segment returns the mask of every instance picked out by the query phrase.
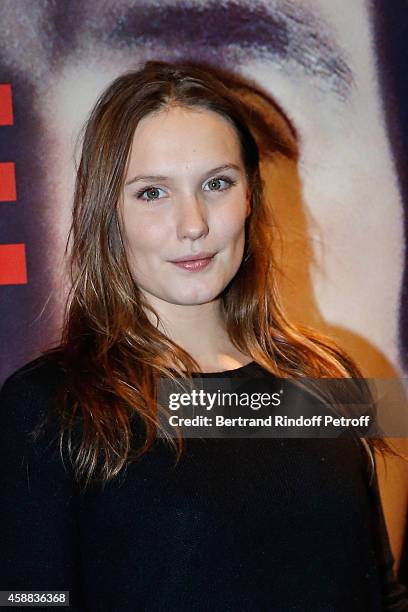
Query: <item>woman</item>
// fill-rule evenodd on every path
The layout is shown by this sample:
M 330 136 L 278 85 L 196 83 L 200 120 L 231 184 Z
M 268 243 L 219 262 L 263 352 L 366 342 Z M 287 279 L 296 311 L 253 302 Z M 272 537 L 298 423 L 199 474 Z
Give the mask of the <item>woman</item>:
M 360 377 L 359 370 L 337 345 L 317 334 L 288 323 L 280 306 L 270 249 L 271 219 L 263 198 L 257 145 L 251 132 L 249 110 L 215 74 L 199 66 L 151 61 L 138 71 L 121 76 L 103 93 L 87 122 L 77 176 L 73 214 L 71 256 L 73 280 L 60 347 L 22 369 L 8 380 L 2 390 L 3 425 L 1 431 L 3 501 L 0 520 L 3 544 L 1 589 L 70 590 L 70 605 L 88 610 L 305 610 L 316 611 L 408 610 L 404 589 L 395 581 L 376 479 L 369 480 L 373 446 L 387 452 L 386 442 L 372 441 L 369 447 L 350 439 L 170 439 L 170 445 L 160 438 L 161 422 L 154 403 L 157 378 L 226 377 Z M 276 154 L 288 154 L 283 145 L 276 141 Z

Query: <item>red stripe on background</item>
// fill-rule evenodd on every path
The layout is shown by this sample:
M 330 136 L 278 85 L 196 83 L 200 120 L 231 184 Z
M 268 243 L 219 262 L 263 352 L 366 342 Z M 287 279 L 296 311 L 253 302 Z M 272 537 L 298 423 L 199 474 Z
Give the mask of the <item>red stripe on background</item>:
M 0 84 L 0 125 L 13 125 L 14 121 L 13 117 L 12 96 L 12 90 L 10 84 Z
M 27 284 L 26 254 L 25 251 L 25 244 L 21 243 L 22 244 L 4 244 L 0 245 L 0 285 L 4 285 Z
M 4 162 L 0 164 L 0 201 L 16 201 L 16 191 L 15 170 L 15 166 L 14 162 Z

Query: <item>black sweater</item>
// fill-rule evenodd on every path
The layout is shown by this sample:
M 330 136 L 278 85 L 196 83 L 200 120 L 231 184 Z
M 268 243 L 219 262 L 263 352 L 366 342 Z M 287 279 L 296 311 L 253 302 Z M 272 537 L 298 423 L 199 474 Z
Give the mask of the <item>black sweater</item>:
M 174 456 L 159 439 L 151 452 L 127 468 L 126 477 L 115 480 L 103 489 L 96 485 L 82 494 L 75 484 L 69 464 L 62 465 L 56 434 L 51 430 L 35 442 L 28 436 L 51 401 L 63 375 L 53 359 L 40 358 L 9 378 L 1 391 L 0 470 L 0 590 L 69 590 L 72 608 L 93 611 L 199 612 L 253 611 L 368 612 L 408 610 L 407 592 L 394 578 L 390 548 L 383 517 L 376 479 L 369 485 L 367 454 L 353 439 L 189 439 L 182 461 L 174 468 Z M 271 376 L 253 362 L 238 369 L 212 376 Z

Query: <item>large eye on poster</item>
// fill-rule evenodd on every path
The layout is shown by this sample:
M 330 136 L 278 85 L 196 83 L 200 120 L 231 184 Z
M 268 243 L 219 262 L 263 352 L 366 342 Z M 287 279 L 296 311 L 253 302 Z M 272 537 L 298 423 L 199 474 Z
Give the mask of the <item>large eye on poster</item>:
M 165 453 L 148 451 L 125 472 L 124 466 L 137 435 L 130 435 L 133 419 L 140 418 L 149 442 L 155 420 L 150 384 L 160 374 L 200 372 L 206 376 L 388 379 L 395 383 L 399 415 L 405 415 L 408 327 L 406 312 L 406 220 L 402 78 L 404 67 L 398 48 L 399 35 L 408 18 L 400 1 L 389 7 L 381 0 L 116 1 L 5 0 L 1 5 L 0 78 L 0 382 L 7 380 L 2 392 L 1 481 L 7 498 L 0 515 L 7 553 L 0 553 L 0 590 L 16 589 L 13 604 L 49 600 L 21 599 L 24 590 L 70 594 L 69 604 L 92 609 L 237 609 L 378 610 L 394 599 L 404 606 L 406 578 L 404 540 L 408 494 L 408 425 L 393 433 L 397 456 L 378 440 L 355 445 L 347 438 L 245 438 L 187 441 L 187 463 L 169 473 Z M 65 426 L 73 435 L 68 472 L 51 449 Z M 77 499 L 75 475 L 97 474 L 103 490 L 88 488 Z M 37 417 L 52 405 L 61 419 L 31 435 Z M 42 442 L 41 431 L 52 432 L 50 446 Z M 77 436 L 84 422 L 86 436 Z

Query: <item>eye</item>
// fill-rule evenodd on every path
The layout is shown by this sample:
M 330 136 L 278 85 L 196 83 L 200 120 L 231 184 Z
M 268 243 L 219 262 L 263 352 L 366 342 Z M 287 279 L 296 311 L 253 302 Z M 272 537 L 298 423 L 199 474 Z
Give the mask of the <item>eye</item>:
M 205 186 L 210 188 L 208 189 L 203 189 L 206 191 L 223 191 L 227 189 L 236 183 L 236 181 L 228 177 L 224 176 L 219 177 L 213 177 L 207 182 Z M 222 185 L 224 182 L 224 186 Z
M 149 187 L 142 190 L 137 193 L 137 198 L 146 201 L 152 201 L 157 199 L 161 199 L 161 197 L 159 197 L 159 192 L 164 192 L 162 189 L 154 186 Z M 147 193 L 147 197 L 143 197 L 145 193 L 146 195 Z

